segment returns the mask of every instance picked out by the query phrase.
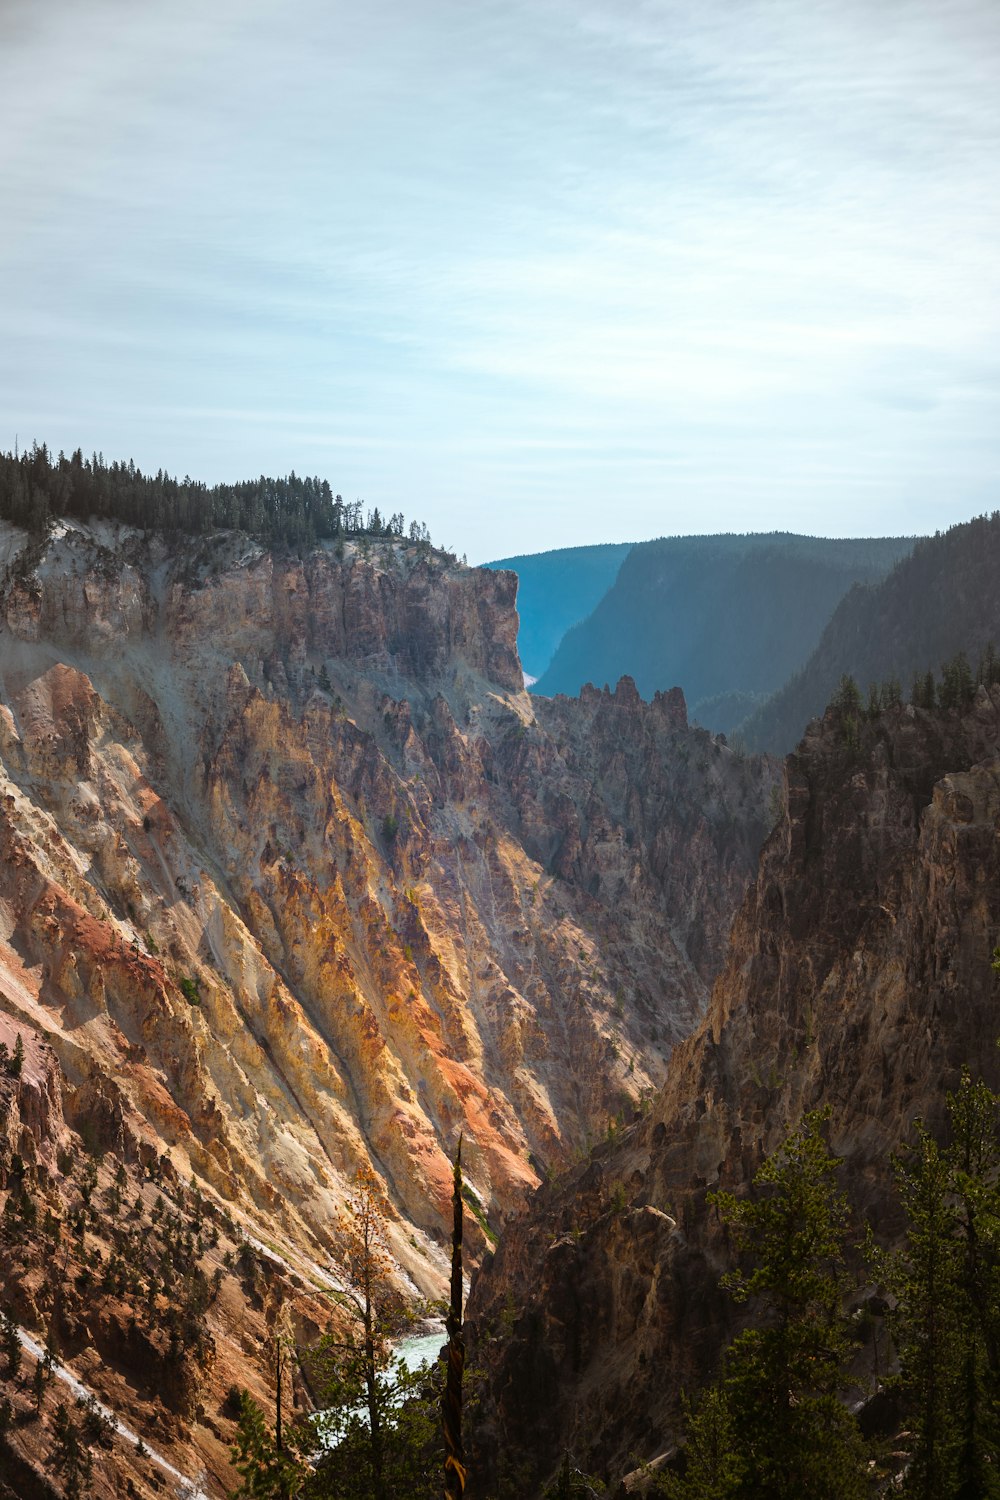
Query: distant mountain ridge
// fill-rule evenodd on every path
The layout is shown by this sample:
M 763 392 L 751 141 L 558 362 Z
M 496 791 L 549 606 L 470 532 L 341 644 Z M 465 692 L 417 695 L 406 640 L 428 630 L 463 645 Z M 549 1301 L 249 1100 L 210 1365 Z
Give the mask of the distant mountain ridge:
M 852 587 L 835 609 L 807 663 L 768 700 L 753 711 L 741 729 L 749 746 L 782 753 L 794 747 L 810 719 L 823 711 L 843 675 L 854 676 L 864 694 L 869 684 L 897 678 L 904 697 L 909 696 L 913 679 L 964 650 L 974 670 L 977 657 L 991 644 L 1000 644 L 1000 510 L 916 542 L 911 552 L 880 582 Z
M 804 664 L 838 603 L 855 583 L 877 583 L 913 546 L 913 538 L 829 539 L 774 532 L 662 538 L 634 546 L 622 563 L 613 583 L 589 616 L 568 631 L 533 690 L 539 694 L 576 694 L 585 682 L 609 683 L 628 672 L 644 697 L 677 684 L 683 688 L 694 718 L 714 731 L 730 730 Z
M 632 548 L 633 543 L 610 543 L 553 550 L 538 554 L 519 555 L 485 563 L 484 567 L 493 570 L 511 570 L 517 573 L 519 581 L 517 604 L 520 620 L 518 647 L 525 669 L 531 676 L 538 677 L 545 671 L 566 631 L 589 614 L 612 585 L 622 562 Z

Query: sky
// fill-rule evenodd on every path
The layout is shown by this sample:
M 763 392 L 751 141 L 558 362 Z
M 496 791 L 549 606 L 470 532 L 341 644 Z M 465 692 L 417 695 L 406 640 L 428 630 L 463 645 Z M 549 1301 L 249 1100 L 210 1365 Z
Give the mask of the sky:
M 685 533 L 784 529 L 826 535 L 919 534 L 1000 507 L 1000 7 L 995 0 L 475 0 L 142 0 L 0 0 L 0 449 L 39 440 L 211 481 L 290 472 L 321 474 L 343 496 L 427 522 L 434 539 L 474 561 L 553 547 Z

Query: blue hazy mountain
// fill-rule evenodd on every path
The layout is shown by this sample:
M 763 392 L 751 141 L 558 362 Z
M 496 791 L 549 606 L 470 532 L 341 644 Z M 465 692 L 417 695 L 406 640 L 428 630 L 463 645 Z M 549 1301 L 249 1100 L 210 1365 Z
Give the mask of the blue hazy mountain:
M 877 583 L 913 546 L 913 538 L 827 539 L 783 533 L 662 538 L 635 545 L 621 562 L 616 578 L 587 617 L 568 630 L 533 690 L 541 694 L 577 694 L 585 682 L 614 684 L 623 673 L 632 676 L 644 697 L 677 684 L 684 689 L 692 717 L 714 730 L 731 730 L 805 664 L 839 602 L 856 583 Z
M 558 549 L 538 554 L 514 556 L 483 564 L 490 569 L 511 569 L 519 575 L 517 606 L 520 618 L 519 649 L 524 670 L 534 678 L 542 674 L 566 631 L 589 614 L 613 583 L 621 563 L 631 549 L 631 543 L 605 544 Z

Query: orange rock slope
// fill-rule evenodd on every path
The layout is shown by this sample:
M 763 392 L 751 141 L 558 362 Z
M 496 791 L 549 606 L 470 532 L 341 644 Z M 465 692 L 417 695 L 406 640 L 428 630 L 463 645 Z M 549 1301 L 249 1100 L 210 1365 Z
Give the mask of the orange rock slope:
M 304 556 L 270 554 L 236 533 L 174 543 L 96 524 L 58 526 L 42 544 L 5 529 L 0 597 L 0 1006 L 50 1044 L 62 1070 L 66 1119 L 127 1152 L 147 1148 L 279 1241 L 336 1259 L 332 1227 L 355 1167 L 371 1162 L 387 1181 L 396 1213 L 395 1250 L 402 1269 L 426 1293 L 442 1285 L 441 1236 L 449 1211 L 449 1158 L 460 1132 L 483 1223 L 498 1226 L 550 1166 L 563 1166 L 653 1093 L 672 1045 L 697 1021 L 764 831 L 772 769 L 689 726 L 679 692 L 644 703 L 629 682 L 573 700 L 531 700 L 521 688 L 514 575 L 471 570 L 401 543 L 323 546 Z

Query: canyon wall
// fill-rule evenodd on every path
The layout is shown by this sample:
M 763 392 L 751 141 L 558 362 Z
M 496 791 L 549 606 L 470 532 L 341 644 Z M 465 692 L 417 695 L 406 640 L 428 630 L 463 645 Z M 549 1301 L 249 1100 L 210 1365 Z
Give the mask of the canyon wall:
M 716 1188 L 743 1192 L 757 1169 L 809 1109 L 828 1105 L 830 1143 L 840 1159 L 859 1240 L 868 1218 L 886 1243 L 900 1227 L 893 1205 L 891 1154 L 908 1136 L 915 1117 L 941 1128 L 946 1091 L 956 1086 L 964 1063 L 998 1087 L 999 981 L 990 964 L 1000 930 L 1000 688 L 981 688 L 967 713 L 897 708 L 861 725 L 829 710 L 786 763 L 783 815 L 764 848 L 757 877 L 734 923 L 727 958 L 700 1026 L 671 1056 L 666 1082 L 647 1113 L 560 1181 L 543 1187 L 530 1210 L 509 1226 L 494 1261 L 476 1279 L 470 1305 L 473 1359 L 488 1370 L 490 1394 L 478 1438 L 493 1467 L 520 1472 L 526 1494 L 570 1452 L 582 1468 L 614 1480 L 670 1449 L 678 1434 L 679 1394 L 714 1373 L 737 1311 L 717 1282 L 729 1264 L 727 1243 L 706 1195 Z
M 414 1286 L 427 1294 L 442 1286 L 452 1150 L 464 1131 L 470 1184 L 482 1211 L 470 1231 L 473 1257 L 548 1170 L 567 1166 L 660 1086 L 670 1048 L 694 1026 L 766 827 L 773 769 L 688 726 L 679 692 L 643 703 L 630 683 L 551 704 L 525 695 L 516 645 L 515 576 L 465 568 L 400 542 L 323 545 L 304 556 L 271 554 L 237 533 L 175 543 L 99 523 L 57 526 L 40 542 L 6 528 L 0 552 L 0 943 L 5 963 L 0 1004 L 51 1046 L 65 1081 L 68 1114 L 111 1143 L 150 1150 L 272 1235 L 322 1257 L 337 1253 L 331 1227 L 356 1167 L 370 1162 L 386 1179 L 397 1218 L 393 1251 Z

